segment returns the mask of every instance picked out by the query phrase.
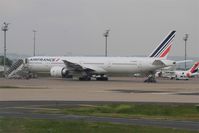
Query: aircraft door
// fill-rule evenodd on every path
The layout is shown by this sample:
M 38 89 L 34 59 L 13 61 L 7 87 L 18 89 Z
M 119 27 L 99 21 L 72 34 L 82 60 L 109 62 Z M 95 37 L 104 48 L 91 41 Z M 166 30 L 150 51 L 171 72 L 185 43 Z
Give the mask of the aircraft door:
M 25 58 L 24 61 L 25 64 L 28 64 L 29 63 L 27 58 Z
M 111 62 L 107 62 L 106 66 L 108 67 L 106 68 L 110 68 L 111 66 Z
M 108 70 L 110 70 L 111 66 L 112 63 L 108 61 L 109 62 L 104 63 L 104 68 Z

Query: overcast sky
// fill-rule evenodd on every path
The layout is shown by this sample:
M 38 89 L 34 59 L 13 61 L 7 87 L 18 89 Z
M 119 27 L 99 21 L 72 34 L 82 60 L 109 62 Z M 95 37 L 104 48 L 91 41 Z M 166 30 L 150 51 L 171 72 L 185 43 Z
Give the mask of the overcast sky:
M 149 55 L 162 39 L 172 30 L 176 30 L 177 32 L 172 51 L 171 50 L 170 56 L 184 56 L 184 42 L 182 39 L 186 32 L 190 35 L 188 42 L 188 56 L 199 57 L 199 0 L 0 0 L 0 24 L 2 25 L 4 21 L 10 23 L 8 32 L 7 33 L 7 49 L 8 53 L 12 53 L 32 55 L 33 51 L 33 29 L 37 30 L 36 37 L 36 54 L 43 55 L 104 55 L 104 49 L 105 41 L 103 34 L 106 29 L 110 29 L 110 35 L 108 39 L 108 54 L 111 56 L 121 56 L 144 55 Z M 0 34 L 0 54 L 3 54 L 3 31 Z

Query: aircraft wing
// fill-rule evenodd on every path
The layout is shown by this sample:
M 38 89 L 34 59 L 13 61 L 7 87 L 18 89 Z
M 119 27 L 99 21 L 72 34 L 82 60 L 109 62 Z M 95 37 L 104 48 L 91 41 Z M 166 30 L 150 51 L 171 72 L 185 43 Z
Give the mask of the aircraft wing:
M 81 71 L 85 69 L 80 65 L 76 63 L 73 63 L 69 61 L 65 60 L 63 60 L 64 64 L 66 65 L 68 70 L 72 70 Z
M 198 72 L 191 74 L 191 76 L 198 76 L 199 74 Z
M 92 65 L 84 65 L 85 68 L 92 70 L 97 73 L 99 74 L 99 73 L 103 74 L 107 73 L 107 71 L 100 67 L 99 67 Z
M 179 64 L 187 62 L 193 62 L 193 60 L 185 60 L 187 61 L 183 60 L 181 61 L 176 61 L 176 64 Z
M 72 61 L 63 60 L 63 61 L 66 66 L 68 70 L 77 71 L 82 71 L 91 72 L 96 73 L 94 72 L 99 73 L 106 73 L 106 71 L 102 68 L 92 65 L 81 64 L 70 62 Z

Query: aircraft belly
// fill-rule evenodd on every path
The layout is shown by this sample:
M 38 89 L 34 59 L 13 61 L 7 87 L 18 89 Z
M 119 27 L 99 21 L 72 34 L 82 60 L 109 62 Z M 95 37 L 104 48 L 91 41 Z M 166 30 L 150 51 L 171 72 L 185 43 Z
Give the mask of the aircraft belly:
M 136 67 L 138 66 L 121 66 L 123 67 L 119 66 L 114 66 L 106 69 L 107 71 L 107 73 L 116 74 L 121 74 L 119 73 L 125 74 L 136 73 L 141 71 Z

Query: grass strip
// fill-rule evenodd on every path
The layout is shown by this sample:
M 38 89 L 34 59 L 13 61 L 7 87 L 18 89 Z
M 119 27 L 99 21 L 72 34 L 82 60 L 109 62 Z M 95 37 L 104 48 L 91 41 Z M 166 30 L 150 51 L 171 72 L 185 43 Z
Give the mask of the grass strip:
M 192 131 L 175 129 L 167 128 L 154 127 L 146 126 L 137 126 L 120 124 L 102 123 L 93 122 L 75 121 L 48 120 L 34 119 L 14 118 L 0 118 L 0 133 L 119 133 L 123 132 L 128 133 L 197 133 L 197 131 Z
M 175 104 L 134 104 L 126 103 L 128 104 L 114 104 L 94 105 L 82 105 L 75 107 L 67 107 L 69 106 L 63 107 L 54 107 L 58 110 L 52 111 L 54 110 L 48 110 L 44 108 L 41 110 L 36 110 L 37 112 L 42 113 L 57 113 L 66 114 L 83 115 L 104 116 L 118 117 L 133 118 L 144 118 L 165 119 L 186 120 L 192 120 L 199 121 L 199 105 Z

